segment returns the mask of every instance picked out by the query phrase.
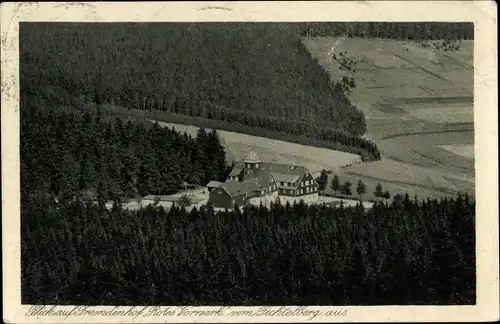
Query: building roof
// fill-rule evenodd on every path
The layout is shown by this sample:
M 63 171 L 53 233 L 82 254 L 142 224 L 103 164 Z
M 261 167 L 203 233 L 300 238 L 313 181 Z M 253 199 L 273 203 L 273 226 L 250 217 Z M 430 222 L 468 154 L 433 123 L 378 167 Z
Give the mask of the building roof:
M 220 186 L 232 197 L 244 194 L 251 195 L 251 192 L 260 192 L 263 188 L 267 188 L 272 178 L 277 182 L 279 187 L 281 182 L 287 183 L 291 183 L 292 187 L 286 186 L 286 188 L 293 188 L 298 186 L 300 180 L 308 171 L 305 167 L 301 166 L 281 164 L 277 163 L 260 163 L 258 168 L 249 170 L 243 174 L 243 182 L 226 182 Z M 244 163 L 249 161 L 254 162 L 261 162 L 253 150 L 251 151 L 246 160 L 236 163 L 229 175 L 232 177 L 239 176 L 244 169 Z
M 255 152 L 256 151 L 251 150 L 248 155 L 244 161 L 246 163 L 258 163 L 262 162 L 259 158 Z
M 293 188 L 295 184 L 298 185 L 298 181 L 308 172 L 307 169 L 301 166 L 297 166 L 273 163 L 262 163 L 258 169 L 253 169 L 248 171 L 244 176 L 243 180 L 253 179 L 255 178 L 259 179 L 259 183 L 264 187 L 267 187 L 271 178 L 274 178 L 277 183 L 278 181 L 278 186 L 280 186 L 280 182 L 291 183 Z M 244 169 L 237 169 L 240 170 L 238 174 Z
M 256 192 L 261 193 L 262 187 L 256 178 L 253 179 L 250 179 L 242 182 L 238 182 L 234 181 L 224 183 L 220 186 L 223 190 L 227 192 L 230 197 L 235 197 L 240 196 L 245 194 L 248 196 L 253 196 Z
M 235 164 L 232 170 L 229 175 L 229 176 L 234 177 L 239 176 L 239 175 L 244 168 L 244 162 L 239 162 Z
M 270 182 L 273 177 L 269 171 L 260 169 L 255 169 L 257 170 L 252 170 L 244 176 L 244 181 L 249 180 L 254 180 L 258 182 L 261 186 L 263 188 L 265 188 L 269 186 Z
M 277 182 L 282 183 L 280 182 L 289 183 L 294 183 L 302 176 L 297 175 L 293 175 L 277 173 L 272 173 L 272 174 L 276 181 Z
M 264 164 L 263 165 L 263 169 L 267 169 L 268 170 L 272 173 L 276 173 L 286 175 L 290 175 L 301 176 L 307 172 L 306 168 L 302 166 L 290 165 L 274 163 L 266 163 Z
M 242 183 L 235 181 L 230 181 L 232 182 L 227 182 L 221 185 L 220 188 L 222 188 L 230 197 L 234 197 L 243 195 L 246 193 L 245 188 L 242 184 Z
M 215 188 L 220 187 L 222 183 L 218 181 L 211 181 L 205 186 L 208 187 Z
M 297 182 L 301 177 L 308 172 L 306 168 L 299 166 L 281 164 L 273 163 L 266 163 L 262 165 L 262 169 L 267 171 L 274 177 L 275 181 L 279 183 L 282 182 L 295 184 L 299 184 Z

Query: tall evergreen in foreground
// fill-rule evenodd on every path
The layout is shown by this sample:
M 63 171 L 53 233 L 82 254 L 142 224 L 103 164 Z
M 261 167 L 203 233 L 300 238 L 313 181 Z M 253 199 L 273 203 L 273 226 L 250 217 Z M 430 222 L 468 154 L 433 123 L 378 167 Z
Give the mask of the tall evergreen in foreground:
M 425 304 L 440 305 L 475 304 L 475 203 L 465 195 L 454 199 L 415 201 L 406 196 L 390 204 L 378 203 L 369 211 L 360 206 L 353 208 L 335 208 L 303 205 L 274 205 L 269 209 L 253 206 L 215 214 L 209 206 L 187 212 L 184 208 L 175 207 L 167 211 L 160 207 L 149 207 L 135 211 L 124 210 L 118 204 L 109 211 L 100 206 L 75 201 L 56 208 L 50 200 L 39 201 L 43 208 L 26 207 L 22 214 L 22 303 L 108 305 L 327 305 L 396 305 Z

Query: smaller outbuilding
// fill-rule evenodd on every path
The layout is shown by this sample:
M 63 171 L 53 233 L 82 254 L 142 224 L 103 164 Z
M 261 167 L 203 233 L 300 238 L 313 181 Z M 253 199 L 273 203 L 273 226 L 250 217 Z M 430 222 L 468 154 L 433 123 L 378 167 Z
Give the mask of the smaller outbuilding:
M 215 189 L 220 187 L 222 184 L 221 182 L 215 181 L 211 181 L 205 186 L 207 187 L 209 192 L 211 192 Z

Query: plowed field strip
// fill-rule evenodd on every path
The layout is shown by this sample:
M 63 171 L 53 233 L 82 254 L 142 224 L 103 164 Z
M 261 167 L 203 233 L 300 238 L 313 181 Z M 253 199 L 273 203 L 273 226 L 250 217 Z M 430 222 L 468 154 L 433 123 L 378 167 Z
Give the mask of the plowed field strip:
M 450 81 L 440 75 L 433 72 L 427 69 L 416 64 L 410 60 L 405 58 L 402 56 L 398 54 L 394 53 L 394 56 L 413 65 L 423 71 L 445 82 L 451 85 L 454 85 Z
M 445 54 L 442 55 L 452 60 L 455 64 L 456 64 L 468 70 L 473 70 L 473 66 L 470 65 L 464 62 L 462 62 L 458 60 L 457 59 Z

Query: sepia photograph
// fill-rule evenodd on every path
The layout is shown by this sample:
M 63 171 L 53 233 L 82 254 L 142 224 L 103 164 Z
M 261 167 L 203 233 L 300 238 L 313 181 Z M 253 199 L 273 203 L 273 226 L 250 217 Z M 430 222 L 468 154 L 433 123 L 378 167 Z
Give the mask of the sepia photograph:
M 127 316 L 138 306 L 146 306 L 138 315 L 159 315 L 160 305 L 178 316 L 217 315 L 196 308 L 252 307 L 246 315 L 277 315 L 270 310 L 292 304 L 312 320 L 334 316 L 346 320 L 349 306 L 477 306 L 479 301 L 477 203 L 493 183 L 477 182 L 480 159 L 496 158 L 494 139 L 478 144 L 480 110 L 495 114 L 497 106 L 477 106 L 475 78 L 484 78 L 477 70 L 477 28 L 474 21 L 391 21 L 369 20 L 323 21 L 54 21 L 18 21 L 18 85 L 16 113 L 18 126 L 12 134 L 18 138 L 18 211 L 8 216 L 18 218 L 19 292 L 25 316 L 59 315 L 61 321 L 92 314 L 88 307 L 109 306 L 116 315 Z M 335 306 L 330 313 L 314 313 L 308 306 Z M 498 187 L 491 187 L 490 205 L 498 206 Z M 498 253 L 498 208 L 492 234 Z M 498 271 L 498 254 L 489 269 Z M 2 161 L 2 187 L 7 172 Z M 56 310 L 58 306 L 71 306 L 69 311 Z M 2 75 L 2 102 L 6 84 Z

